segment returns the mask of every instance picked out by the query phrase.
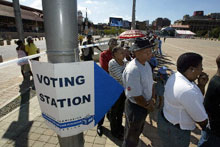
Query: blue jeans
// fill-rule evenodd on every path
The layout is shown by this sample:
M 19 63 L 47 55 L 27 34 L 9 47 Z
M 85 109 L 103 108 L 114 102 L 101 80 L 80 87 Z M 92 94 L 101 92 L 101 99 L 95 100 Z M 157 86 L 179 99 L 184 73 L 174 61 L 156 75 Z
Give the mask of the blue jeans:
M 207 130 L 201 132 L 201 137 L 198 144 L 198 147 L 220 147 L 220 137 L 217 136 L 211 133 L 211 131 L 207 129 Z
M 162 114 L 164 112 L 160 111 L 158 113 L 158 133 L 164 147 L 188 147 L 190 143 L 190 135 L 191 131 L 189 130 L 181 130 L 179 127 L 172 124 L 166 120 Z

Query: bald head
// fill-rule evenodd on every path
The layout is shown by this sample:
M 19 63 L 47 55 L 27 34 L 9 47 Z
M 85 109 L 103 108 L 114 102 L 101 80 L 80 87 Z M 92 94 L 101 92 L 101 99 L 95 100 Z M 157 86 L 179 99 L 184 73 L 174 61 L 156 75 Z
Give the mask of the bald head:
M 216 61 L 218 69 L 220 69 L 220 54 L 216 59 Z

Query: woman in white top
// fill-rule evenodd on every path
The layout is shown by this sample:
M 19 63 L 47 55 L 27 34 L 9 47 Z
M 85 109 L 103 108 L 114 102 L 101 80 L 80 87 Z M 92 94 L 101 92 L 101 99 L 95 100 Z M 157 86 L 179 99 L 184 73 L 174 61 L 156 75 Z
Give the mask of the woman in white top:
M 124 129 L 124 128 L 122 125 L 122 119 L 124 107 L 124 104 L 126 97 L 124 92 L 124 90 L 118 99 L 112 107 L 110 111 L 109 116 L 111 131 L 112 135 L 117 138 L 121 140 L 123 139 Z M 125 53 L 122 47 L 115 47 L 114 49 L 113 47 L 112 53 L 113 59 L 110 60 L 108 65 L 109 73 L 111 76 L 123 86 L 122 79 L 122 74 L 125 68 L 126 64 L 126 62 L 124 62 L 125 54 Z
M 198 86 L 194 82 L 202 72 L 203 68 L 202 67 L 202 56 L 198 54 L 194 53 L 185 53 L 178 57 L 177 64 L 177 72 L 170 76 L 165 86 L 164 99 L 164 106 L 162 112 L 159 112 L 158 117 L 158 131 L 162 141 L 164 147 L 185 147 L 189 146 L 190 142 L 190 136 L 191 130 L 195 129 L 195 123 L 199 124 L 203 129 L 207 125 L 207 121 L 208 117 L 204 108 L 203 103 L 204 98 L 202 93 Z

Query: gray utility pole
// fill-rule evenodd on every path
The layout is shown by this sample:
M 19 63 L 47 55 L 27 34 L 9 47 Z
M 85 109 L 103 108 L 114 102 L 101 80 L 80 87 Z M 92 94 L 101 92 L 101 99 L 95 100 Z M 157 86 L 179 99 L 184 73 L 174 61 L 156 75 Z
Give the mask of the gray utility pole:
M 13 0 L 14 14 L 15 16 L 16 26 L 18 34 L 18 38 L 24 42 L 24 34 L 22 21 L 20 7 L 19 0 Z
M 79 61 L 78 47 L 78 43 L 77 12 L 77 0 L 42 0 L 44 17 L 44 22 L 46 37 L 46 41 L 48 61 L 51 63 L 65 63 Z M 61 138 L 62 137 L 58 136 L 59 142 L 61 147 L 82 147 L 84 146 L 84 142 L 83 133 L 80 133 L 80 134 L 73 136 Z
M 136 7 L 136 0 L 133 0 L 133 4 L 132 13 L 132 20 L 131 29 L 135 29 L 136 27 L 135 19 Z

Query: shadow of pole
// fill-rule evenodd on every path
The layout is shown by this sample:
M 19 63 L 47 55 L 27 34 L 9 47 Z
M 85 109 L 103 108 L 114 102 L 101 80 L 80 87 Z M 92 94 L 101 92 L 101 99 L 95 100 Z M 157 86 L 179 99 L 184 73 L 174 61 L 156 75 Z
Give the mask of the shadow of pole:
M 33 123 L 33 121 L 29 121 L 29 107 L 30 93 L 30 89 L 28 90 L 22 94 L 21 95 L 20 107 L 19 111 L 18 120 L 12 122 L 7 130 L 3 136 L 3 138 L 6 138 L 14 141 L 15 142 L 14 145 L 16 147 L 24 146 L 28 146 L 28 133 Z M 26 81 L 23 81 L 22 85 L 23 84 L 30 84 L 30 80 Z M 23 136 L 19 137 L 21 133 L 22 135 Z M 20 85 L 22 86 L 20 87 L 26 87 L 24 86 Z M 22 133 L 25 131 L 27 133 Z M 19 90 L 22 91 L 22 89 Z

